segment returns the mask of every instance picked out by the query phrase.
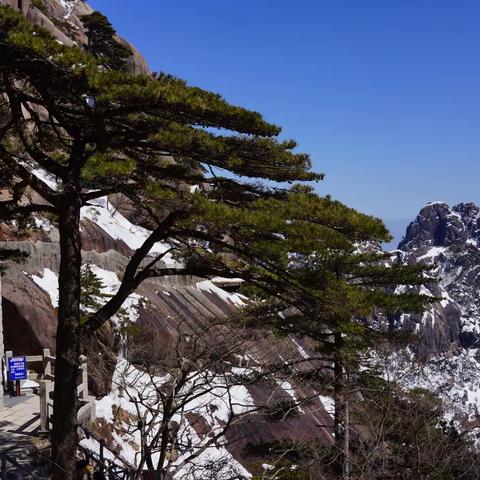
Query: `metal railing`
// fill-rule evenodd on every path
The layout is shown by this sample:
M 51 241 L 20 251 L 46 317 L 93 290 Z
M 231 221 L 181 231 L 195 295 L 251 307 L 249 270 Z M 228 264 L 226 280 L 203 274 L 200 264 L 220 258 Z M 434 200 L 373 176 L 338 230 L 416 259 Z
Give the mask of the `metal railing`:
M 20 464 L 14 459 L 9 455 L 4 453 L 0 455 L 1 460 L 0 463 L 0 470 L 1 480 L 6 480 L 10 478 L 9 473 L 13 472 L 17 473 L 20 472 L 26 475 L 33 480 L 42 480 L 42 477 L 37 475 L 32 472 L 30 467 L 27 467 Z
M 131 464 L 118 453 L 113 451 L 103 440 L 98 438 L 90 431 L 82 425 L 80 428 L 83 432 L 86 438 L 93 438 L 98 444 L 98 451 L 94 451 L 79 444 L 78 450 L 83 454 L 85 458 L 91 461 L 96 470 L 102 471 L 106 475 L 109 480 L 134 480 L 135 469 Z

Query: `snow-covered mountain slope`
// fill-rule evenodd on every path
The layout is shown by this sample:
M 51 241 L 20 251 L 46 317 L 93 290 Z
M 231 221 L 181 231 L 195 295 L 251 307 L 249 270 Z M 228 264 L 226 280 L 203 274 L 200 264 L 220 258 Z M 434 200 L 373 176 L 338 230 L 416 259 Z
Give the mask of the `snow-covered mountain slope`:
M 437 280 L 422 292 L 440 298 L 422 315 L 403 315 L 396 319 L 396 326 L 416 332 L 419 336 L 419 343 L 411 350 L 414 354 L 398 360 L 398 368 L 405 373 L 401 376 L 406 385 L 428 387 L 443 397 L 450 410 L 458 409 L 476 417 L 480 403 L 480 372 L 479 368 L 480 352 L 480 299 L 480 208 L 472 203 L 462 203 L 452 207 L 442 202 L 432 202 L 423 207 L 414 221 L 410 223 L 397 251 L 392 252 L 399 260 L 411 263 L 423 263 L 431 266 Z
M 461 204 L 451 207 L 441 202 L 434 202 L 425 206 L 414 221 L 408 226 L 406 234 L 399 246 L 405 261 L 431 265 L 438 282 L 431 287 L 431 294 L 443 298 L 435 307 L 433 316 L 427 312 L 433 325 L 440 316 L 440 324 L 436 326 L 437 330 L 442 329 L 449 334 L 435 346 L 437 351 L 446 351 L 456 346 L 464 348 L 476 347 L 480 337 L 480 298 L 478 292 L 480 284 L 480 210 L 475 204 Z

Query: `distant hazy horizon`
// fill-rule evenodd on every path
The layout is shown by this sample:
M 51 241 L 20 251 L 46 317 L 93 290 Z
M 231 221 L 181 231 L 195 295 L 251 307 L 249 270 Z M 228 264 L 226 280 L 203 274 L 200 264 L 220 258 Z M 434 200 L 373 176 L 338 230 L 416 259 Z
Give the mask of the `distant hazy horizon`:
M 415 217 L 407 219 L 408 218 L 397 218 L 383 219 L 385 224 L 393 238 L 391 242 L 386 243 L 382 244 L 385 250 L 391 250 L 396 249 L 399 243 L 405 235 L 406 229 L 409 223 L 413 221 Z

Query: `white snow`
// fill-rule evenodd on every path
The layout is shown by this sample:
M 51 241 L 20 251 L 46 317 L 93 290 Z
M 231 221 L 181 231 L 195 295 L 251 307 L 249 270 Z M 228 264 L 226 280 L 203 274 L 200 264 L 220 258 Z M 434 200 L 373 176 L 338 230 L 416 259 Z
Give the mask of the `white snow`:
M 71 15 L 72 14 L 77 2 L 77 0 L 59 0 L 66 12 L 64 16 L 64 19 L 68 19 Z
M 210 280 L 214 283 L 217 283 L 226 284 L 230 283 L 235 285 L 244 282 L 244 280 L 240 278 L 234 278 L 218 277 L 214 277 Z
M 41 229 L 41 230 L 46 232 L 50 232 L 53 227 L 50 220 L 47 219 L 43 217 L 35 216 L 34 215 L 34 220 L 36 228 Z
M 297 340 L 292 336 L 290 336 L 291 341 L 292 341 L 297 348 L 300 354 L 303 359 L 309 359 L 310 357 L 303 347 L 299 344 Z
M 47 268 L 44 268 L 42 276 L 32 275 L 32 280 L 43 290 L 47 292 L 50 297 L 51 302 L 53 307 L 56 308 L 58 307 L 59 292 L 58 291 L 58 276 L 54 272 Z
M 116 273 L 111 271 L 105 270 L 91 263 L 90 267 L 94 274 L 100 279 L 104 287 L 101 292 L 108 295 L 113 295 L 117 292 L 121 282 L 120 281 Z M 121 308 L 125 311 L 129 321 L 134 322 L 138 319 L 138 306 L 141 304 L 143 297 L 135 293 L 131 293 L 126 299 Z M 111 318 L 114 322 L 118 322 L 119 318 L 118 314 Z M 105 303 L 108 299 L 104 299 Z
M 83 207 L 81 213 L 82 218 L 90 220 L 106 232 L 110 236 L 115 239 L 123 241 L 127 246 L 133 250 L 139 249 L 152 232 L 142 227 L 133 224 L 119 213 L 109 202 L 106 196 L 94 201 L 94 205 Z M 153 256 L 161 254 L 167 251 L 171 246 L 161 242 L 156 242 L 148 254 Z M 161 260 L 169 267 L 175 268 L 180 265 L 175 261 L 169 252 Z
M 178 432 L 179 444 L 192 445 L 187 449 L 179 452 L 179 456 L 173 463 L 174 479 L 191 480 L 203 477 L 201 472 L 205 472 L 205 478 L 209 478 L 208 473 L 217 468 L 214 478 L 226 480 L 230 478 L 246 479 L 251 478 L 250 473 L 232 457 L 225 445 L 226 441 L 222 436 L 214 443 L 209 442 L 210 436 L 221 432 L 225 423 L 232 414 L 237 415 L 247 413 L 254 408 L 254 401 L 244 385 L 229 384 L 229 373 L 224 377 L 212 371 L 193 371 L 188 378 L 187 383 L 178 396 L 186 395 L 188 400 L 184 407 L 171 419 L 179 425 Z M 149 406 L 155 409 L 160 408 L 156 389 L 167 382 L 175 382 L 174 378 L 169 375 L 152 377 L 135 368 L 124 359 L 120 359 L 114 372 L 111 394 L 96 401 L 96 420 L 112 423 L 115 419 L 112 412 L 119 407 L 132 415 L 132 425 L 119 425 L 117 420 L 116 428 L 112 434 L 115 442 L 121 449 L 121 456 L 134 466 L 139 463 L 140 438 L 138 432 L 131 429 L 136 425 L 137 412 L 132 399 L 142 397 Z M 200 414 L 211 429 L 211 434 L 200 436 L 187 418 L 189 413 Z M 83 439 L 82 444 L 97 451 L 99 447 L 93 439 Z M 145 407 L 140 406 L 141 415 L 148 422 L 151 415 Z M 195 451 L 199 453 L 197 457 L 183 465 L 181 463 Z M 158 461 L 158 455 L 153 455 L 153 462 Z M 161 422 L 161 414 L 157 421 Z
M 32 280 L 43 290 L 47 292 L 50 298 L 53 308 L 58 308 L 59 293 L 58 275 L 46 267 L 41 275 L 31 275 Z M 121 284 L 115 272 L 105 270 L 91 263 L 90 267 L 102 282 L 104 287 L 101 292 L 108 295 L 114 295 Z M 133 322 L 137 320 L 138 316 L 138 307 L 144 298 L 139 295 L 134 293 L 127 298 L 122 307 L 126 314 L 129 320 Z M 118 314 L 111 319 L 115 322 L 119 319 Z M 105 302 L 109 299 L 100 299 L 98 299 Z
M 276 379 L 277 383 L 282 389 L 284 391 L 292 398 L 293 403 L 297 408 L 300 413 L 305 413 L 305 411 L 300 407 L 301 403 L 297 398 L 295 391 L 291 383 L 286 380 L 282 380 Z
M 417 258 L 417 261 L 423 260 L 427 260 L 433 259 L 441 254 L 444 254 L 448 249 L 448 247 L 431 247 L 428 251 L 428 252 L 421 256 Z
M 27 379 L 21 383 L 21 388 L 28 388 L 32 389 L 40 387 L 38 386 L 40 385 L 36 382 L 30 379 Z
M 44 169 L 36 168 L 38 169 L 34 169 L 30 172 L 35 176 L 42 181 L 53 190 L 58 190 L 59 184 L 59 182 L 55 176 L 43 170 Z
M 326 411 L 329 415 L 333 417 L 335 410 L 335 403 L 333 398 L 329 396 L 321 395 L 319 395 L 319 398 Z
M 197 283 L 196 286 L 198 290 L 205 291 L 218 295 L 221 299 L 225 301 L 229 301 L 238 307 L 246 306 L 246 297 L 240 294 L 236 293 L 231 293 L 224 290 L 215 285 L 211 280 L 205 280 Z
M 422 295 L 429 297 L 433 297 L 434 296 L 428 288 L 423 285 L 421 285 L 419 293 Z
M 446 290 L 442 289 L 441 292 L 442 296 L 442 300 L 440 302 L 441 305 L 444 309 L 447 305 L 451 304 L 454 304 L 454 301 L 450 296 Z

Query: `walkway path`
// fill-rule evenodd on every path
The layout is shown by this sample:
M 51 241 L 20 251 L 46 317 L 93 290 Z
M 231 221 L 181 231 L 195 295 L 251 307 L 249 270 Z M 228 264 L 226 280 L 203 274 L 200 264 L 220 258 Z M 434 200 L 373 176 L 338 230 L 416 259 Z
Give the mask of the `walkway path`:
M 0 398 L 0 435 L 10 433 L 16 433 L 32 437 L 37 435 L 40 425 L 40 412 L 39 397 L 36 395 L 23 395 L 19 397 L 11 397 L 5 396 Z M 0 445 L 0 452 L 4 446 Z
M 47 445 L 47 440 L 38 435 L 38 431 L 40 427 L 39 398 L 37 395 L 25 395 L 18 397 L 0 397 L 0 455 L 6 454 L 17 462 L 19 466 L 25 467 L 30 474 L 19 474 L 18 478 L 28 479 L 49 478 L 49 476 L 44 474 L 45 459 L 41 459 L 40 450 Z

